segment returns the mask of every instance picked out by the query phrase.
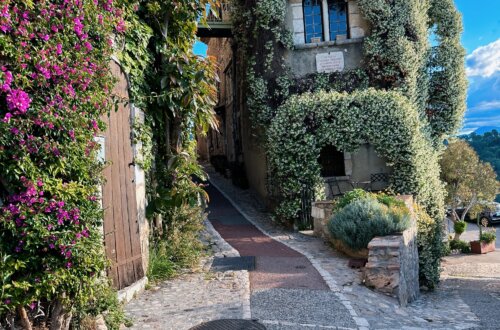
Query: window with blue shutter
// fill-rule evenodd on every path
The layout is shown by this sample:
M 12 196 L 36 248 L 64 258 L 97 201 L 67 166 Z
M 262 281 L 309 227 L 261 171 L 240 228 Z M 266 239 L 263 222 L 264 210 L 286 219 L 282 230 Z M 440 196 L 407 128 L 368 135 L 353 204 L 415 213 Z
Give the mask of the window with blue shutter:
M 305 39 L 306 43 L 311 43 L 313 38 L 319 38 L 319 41 L 324 41 L 323 30 L 322 15 L 322 11 L 321 0 L 304 0 L 303 3 L 304 18 L 305 30 Z
M 347 39 L 347 3 L 343 0 L 328 0 L 328 10 L 329 26 L 330 40 L 335 41 L 338 35 L 344 35 Z

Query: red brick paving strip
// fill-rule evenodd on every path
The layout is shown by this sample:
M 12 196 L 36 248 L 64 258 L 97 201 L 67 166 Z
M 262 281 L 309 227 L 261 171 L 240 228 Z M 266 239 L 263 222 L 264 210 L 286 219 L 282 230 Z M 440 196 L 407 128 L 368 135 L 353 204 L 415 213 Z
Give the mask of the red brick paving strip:
M 250 223 L 247 225 L 224 225 L 215 219 L 209 216 L 209 219 L 215 228 L 225 240 L 239 252 L 241 256 L 256 256 L 256 269 L 250 272 L 250 281 L 252 290 L 276 288 L 301 289 L 328 290 L 328 287 L 322 277 L 305 256 L 266 235 Z M 228 206 L 229 202 L 214 188 L 210 187 L 208 191 L 211 197 L 210 209 L 213 214 L 238 214 L 238 211 L 231 206 Z

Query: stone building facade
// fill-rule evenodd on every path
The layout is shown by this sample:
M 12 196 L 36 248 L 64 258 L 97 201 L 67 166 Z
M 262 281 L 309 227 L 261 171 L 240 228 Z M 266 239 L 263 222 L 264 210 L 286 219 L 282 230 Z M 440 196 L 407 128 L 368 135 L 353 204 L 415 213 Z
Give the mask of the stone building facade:
M 293 48 L 285 52 L 285 61 L 295 79 L 319 72 L 349 71 L 360 67 L 363 59 L 363 38 L 370 33 L 369 25 L 360 12 L 356 0 L 288 0 L 286 19 L 286 26 L 293 36 Z M 207 55 L 216 57 L 219 65 L 219 102 L 215 110 L 221 123 L 220 131 L 211 131 L 206 138 L 199 137 L 199 151 L 201 158 L 208 159 L 222 171 L 226 168 L 225 175 L 237 177 L 235 181 L 239 183 L 244 182 L 254 189 L 264 201 L 268 201 L 270 193 L 268 163 L 263 143 L 252 127 L 249 114 L 244 105 L 245 98 L 244 91 L 238 89 L 240 78 L 237 74 L 234 52 L 236 46 L 231 38 L 206 38 L 202 39 L 208 46 Z M 340 152 L 331 147 L 326 147 L 322 152 L 319 160 L 323 168 L 323 174 L 326 182 L 335 181 L 335 185 L 325 184 L 327 195 L 334 195 L 358 187 L 368 189 L 380 190 L 384 188 L 384 181 L 374 184 L 372 177 L 382 173 L 383 178 L 392 171 L 385 161 L 377 156 L 372 145 L 365 144 L 355 153 Z

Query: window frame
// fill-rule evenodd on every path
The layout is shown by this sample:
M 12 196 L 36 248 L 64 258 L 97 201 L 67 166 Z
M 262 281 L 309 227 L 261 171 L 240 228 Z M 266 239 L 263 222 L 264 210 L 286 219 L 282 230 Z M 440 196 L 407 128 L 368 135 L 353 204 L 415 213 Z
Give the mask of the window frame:
M 346 35 L 346 39 L 350 39 L 350 34 L 349 13 L 349 2 L 345 0 L 326 0 L 327 9 L 328 17 L 327 16 L 328 22 L 328 29 L 329 37 L 330 41 L 336 41 L 336 36 L 338 33 L 338 29 L 336 32 L 335 39 L 332 39 L 332 31 L 331 26 L 332 28 L 332 23 L 330 19 L 330 2 L 334 2 L 343 3 L 343 4 L 345 8 L 345 15 Z
M 305 6 L 306 1 L 311 1 L 311 2 L 315 1 L 319 4 L 320 12 L 321 37 L 321 41 L 319 42 L 325 42 L 325 29 L 324 25 L 323 8 L 323 4 L 324 6 L 323 0 L 303 0 L 302 3 L 303 20 L 304 28 L 304 38 L 305 44 L 310 44 L 313 42 L 308 41 L 308 36 L 306 22 L 306 15 L 305 11 L 306 5 Z M 315 7 L 311 5 L 310 7 Z M 315 34 L 315 32 L 312 33 Z

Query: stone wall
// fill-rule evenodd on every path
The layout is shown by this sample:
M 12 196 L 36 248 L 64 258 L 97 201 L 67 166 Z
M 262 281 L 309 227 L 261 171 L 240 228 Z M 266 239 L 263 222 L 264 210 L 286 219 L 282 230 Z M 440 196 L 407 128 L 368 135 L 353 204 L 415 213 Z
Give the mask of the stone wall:
M 375 290 L 394 297 L 398 299 L 401 305 L 405 306 L 409 303 L 417 299 L 419 295 L 419 265 L 417 245 L 417 227 L 416 218 L 412 215 L 412 220 L 410 228 L 398 235 L 394 235 L 374 238 L 368 245 L 368 261 L 364 269 L 364 274 L 365 284 Z M 328 223 L 332 215 L 333 202 L 329 201 L 314 202 L 312 208 L 312 215 L 314 223 L 314 232 L 316 236 L 324 238 L 326 240 L 331 241 L 331 237 L 328 229 Z M 397 198 L 403 199 L 413 215 L 413 196 L 401 196 Z
M 412 216 L 411 227 L 401 234 L 374 238 L 368 245 L 369 253 L 368 262 L 364 268 L 365 285 L 372 287 L 377 291 L 396 297 L 402 306 L 406 306 L 409 303 L 417 299 L 419 295 L 419 265 L 417 245 L 417 227 L 416 218 Z M 410 196 L 400 196 L 404 201 L 413 214 L 413 198 Z
M 362 49 L 363 45 L 363 38 L 369 34 L 370 29 L 366 19 L 361 14 L 356 0 L 348 0 L 348 39 L 330 40 L 328 31 L 329 27 L 327 4 L 327 0 L 322 0 L 323 20 L 323 31 L 324 41 L 317 43 L 305 43 L 305 33 L 303 7 L 303 0 L 289 0 L 288 5 L 286 19 L 286 26 L 292 33 L 293 37 L 294 49 L 287 52 L 285 57 L 288 66 L 292 69 L 292 73 L 298 77 L 317 72 L 316 61 L 316 55 L 321 54 L 326 54 L 332 52 L 339 52 L 343 53 L 343 64 L 344 70 L 350 70 L 358 68 L 361 64 L 363 53 Z

